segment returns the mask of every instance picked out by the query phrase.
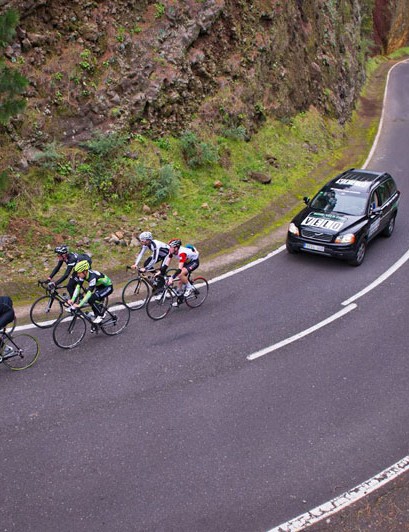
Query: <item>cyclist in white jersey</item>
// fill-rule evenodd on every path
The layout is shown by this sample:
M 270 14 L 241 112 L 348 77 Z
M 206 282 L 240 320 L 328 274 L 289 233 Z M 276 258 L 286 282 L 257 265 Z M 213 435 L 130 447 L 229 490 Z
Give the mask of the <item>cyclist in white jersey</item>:
M 167 256 L 169 252 L 169 246 L 165 243 L 158 240 L 154 240 L 152 233 L 148 231 L 144 231 L 139 235 L 139 239 L 142 245 L 142 248 L 135 260 L 135 263 L 131 267 L 136 270 L 143 256 L 148 249 L 153 253 L 145 260 L 143 268 L 140 268 L 140 271 L 145 271 L 147 269 L 153 269 L 156 263 L 161 262 L 163 265 L 163 261 Z

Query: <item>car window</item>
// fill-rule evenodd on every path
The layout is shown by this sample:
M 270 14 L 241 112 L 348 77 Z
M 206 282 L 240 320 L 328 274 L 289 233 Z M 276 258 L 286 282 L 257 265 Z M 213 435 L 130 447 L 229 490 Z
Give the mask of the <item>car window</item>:
M 388 200 L 397 190 L 395 182 L 390 178 L 384 183 L 385 189 L 386 191 L 387 189 Z
M 377 189 L 371 194 L 370 207 L 371 211 L 376 208 L 381 206 L 381 201 L 378 194 L 378 189 Z
M 380 204 L 381 206 L 388 200 L 389 196 L 387 188 L 386 189 L 385 184 L 381 184 L 378 188 L 377 191 L 379 199 Z
M 367 198 L 367 194 L 348 191 L 336 188 L 326 187 L 315 196 L 311 202 L 310 207 L 317 210 L 329 213 L 330 212 L 334 212 L 357 216 L 364 214 Z

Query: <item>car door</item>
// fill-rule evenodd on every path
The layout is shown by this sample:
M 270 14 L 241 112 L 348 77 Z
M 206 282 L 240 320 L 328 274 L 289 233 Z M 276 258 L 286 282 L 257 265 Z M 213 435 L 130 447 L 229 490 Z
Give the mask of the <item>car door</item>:
M 382 225 L 381 223 L 382 219 L 382 199 L 380 195 L 379 186 L 376 189 L 372 191 L 370 198 L 369 207 L 368 217 L 369 221 L 369 225 L 367 237 L 368 241 L 378 234 L 381 229 Z
M 395 207 L 395 203 L 392 198 L 395 188 L 392 179 L 388 179 L 380 184 L 377 190 L 381 208 L 382 208 L 381 216 L 380 229 L 378 230 L 382 231 L 388 224 L 391 216 Z

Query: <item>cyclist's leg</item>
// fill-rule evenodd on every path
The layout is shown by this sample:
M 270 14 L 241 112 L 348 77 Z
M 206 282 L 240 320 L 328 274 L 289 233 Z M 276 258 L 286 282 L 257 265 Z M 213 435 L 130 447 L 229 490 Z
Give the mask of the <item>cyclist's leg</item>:
M 192 284 L 190 282 L 190 276 L 192 272 L 196 270 L 199 266 L 199 259 L 194 260 L 196 261 L 191 261 L 186 267 L 186 279 L 185 288 L 188 292 L 192 290 L 193 288 Z
M 105 287 L 100 289 L 96 289 L 88 301 L 96 317 L 97 316 L 101 316 L 104 314 L 105 310 L 103 306 L 103 300 L 113 292 L 113 285 Z
M 0 315 L 0 330 L 6 327 L 9 323 L 13 322 L 15 318 L 15 314 L 13 308 L 8 308 L 10 309 Z
M 75 278 L 75 274 L 73 274 L 70 278 L 67 285 L 67 290 L 70 298 L 71 300 L 73 295 L 77 282 L 76 284 Z

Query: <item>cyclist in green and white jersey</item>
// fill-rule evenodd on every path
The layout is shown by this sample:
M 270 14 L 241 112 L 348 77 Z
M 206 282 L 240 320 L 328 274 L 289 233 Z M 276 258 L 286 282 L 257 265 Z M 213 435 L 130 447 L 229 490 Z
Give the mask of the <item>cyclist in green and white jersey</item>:
M 104 317 L 103 311 L 98 303 L 113 292 L 113 285 L 111 279 L 104 274 L 96 270 L 91 270 L 88 261 L 84 260 L 77 263 L 74 267 L 76 286 L 71 300 L 68 301 L 70 305 L 76 308 L 80 308 L 89 303 L 94 313 L 95 317 L 93 320 L 94 323 L 100 323 Z M 80 293 L 80 289 L 85 281 L 88 285 L 88 289 L 82 299 L 77 303 L 75 303 Z

